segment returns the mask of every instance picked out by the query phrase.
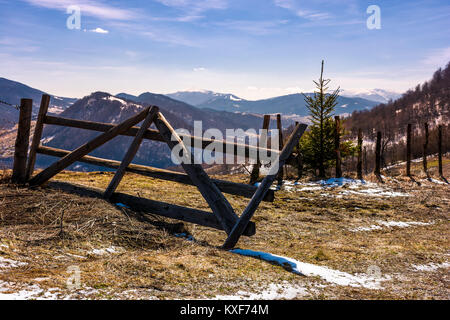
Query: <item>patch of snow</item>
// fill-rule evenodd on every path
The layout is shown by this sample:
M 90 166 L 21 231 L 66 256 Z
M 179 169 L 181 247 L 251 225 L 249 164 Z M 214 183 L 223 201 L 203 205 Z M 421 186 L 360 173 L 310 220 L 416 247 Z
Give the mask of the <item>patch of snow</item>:
M 56 136 L 52 136 L 41 140 L 42 145 L 43 144 L 46 144 L 52 141 L 55 137 Z
M 346 195 L 357 195 L 379 197 L 408 197 L 410 194 L 399 192 L 395 192 L 388 188 L 379 186 L 375 183 L 367 182 L 364 180 L 358 180 L 346 178 L 331 178 L 331 179 L 305 183 L 297 182 L 294 183 L 286 181 L 283 183 L 286 185 L 285 190 L 293 192 L 294 191 L 317 191 L 322 190 L 327 191 L 327 189 L 345 187 L 345 190 L 340 190 L 338 195 L 335 197 L 340 198 Z M 324 196 L 330 196 L 326 194 L 321 194 Z
M 260 293 L 251 293 L 243 291 L 239 291 L 234 295 L 220 295 L 213 298 L 213 300 L 271 300 L 290 299 L 294 299 L 298 297 L 305 297 L 308 293 L 307 289 L 303 287 L 299 286 L 291 285 L 286 282 L 282 284 L 270 284 L 268 288 L 264 290 Z
M 375 225 L 371 225 L 373 226 L 365 227 L 359 227 L 352 229 L 351 229 L 348 231 L 355 232 L 361 232 L 377 230 L 382 230 L 382 227 Z
M 15 261 L 10 259 L 4 258 L 0 256 L 0 269 L 6 269 L 15 268 L 27 265 L 27 263 Z
M 432 225 L 435 223 L 433 222 L 419 222 L 413 221 L 409 222 L 393 221 L 386 221 L 378 220 L 376 223 L 379 225 L 374 225 L 367 227 L 359 227 L 351 229 L 349 229 L 349 231 L 354 232 L 364 232 L 377 230 L 381 230 L 382 228 L 381 226 L 392 228 L 392 227 L 405 228 L 413 226 L 425 226 Z
M 125 100 L 118 98 L 117 98 L 113 96 L 109 96 L 108 98 L 103 98 L 103 100 L 115 101 L 119 102 L 124 105 L 127 105 L 127 102 Z
M 432 263 L 425 265 L 412 265 L 412 266 L 416 271 L 420 271 L 431 272 L 435 271 L 439 269 L 446 269 L 450 268 L 450 263 L 448 262 L 443 262 L 445 263 L 438 264 Z
M 232 95 L 230 95 L 230 100 L 235 101 L 242 101 L 242 99 L 234 96 Z
M 112 246 L 108 248 L 96 249 L 94 249 L 88 252 L 88 254 L 100 255 L 101 256 L 107 254 L 121 253 L 123 250 L 122 248 L 114 247 L 116 246 Z
M 361 287 L 372 289 L 381 289 L 380 283 L 391 279 L 389 276 L 376 278 L 372 276 L 362 275 L 354 275 L 325 267 L 298 261 L 294 259 L 275 255 L 268 253 L 249 250 L 235 249 L 230 251 L 245 256 L 255 257 L 262 260 L 279 265 L 291 272 L 299 275 L 308 276 L 317 276 L 328 282 L 335 284 L 344 286 Z
M 434 222 L 428 222 L 430 223 L 422 222 L 411 222 L 391 221 L 382 221 L 380 220 L 376 222 L 379 224 L 388 227 L 395 227 L 404 228 L 412 226 L 426 226 L 434 224 Z

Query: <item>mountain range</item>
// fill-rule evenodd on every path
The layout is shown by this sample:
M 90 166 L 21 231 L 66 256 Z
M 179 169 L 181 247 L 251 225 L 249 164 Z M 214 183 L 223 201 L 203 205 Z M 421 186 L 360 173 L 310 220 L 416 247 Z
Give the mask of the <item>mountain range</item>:
M 198 102 L 198 104 L 193 104 L 198 108 L 233 112 L 250 113 L 267 114 L 280 113 L 286 115 L 296 115 L 300 117 L 304 117 L 308 116 L 309 112 L 307 108 L 303 94 L 293 94 L 267 99 L 253 101 L 240 98 L 232 94 L 225 94 L 197 91 L 199 92 L 178 92 L 173 94 L 169 94 L 170 97 L 175 97 L 179 100 L 192 103 Z M 378 102 L 358 97 L 353 97 L 339 96 L 338 100 L 338 104 L 335 111 L 336 115 L 350 114 L 354 111 L 367 110 L 379 104 Z M 311 93 L 304 94 L 308 96 L 314 95 Z
M 224 132 L 227 128 L 241 128 L 245 130 L 251 128 L 261 128 L 263 114 L 283 113 L 283 126 L 287 127 L 294 121 L 299 119 L 294 116 L 302 117 L 307 116 L 308 112 L 302 95 L 297 94 L 256 101 L 242 99 L 232 94 L 222 94 L 209 91 L 201 92 L 179 92 L 174 94 L 164 95 L 147 92 L 137 96 L 125 93 L 114 95 L 103 92 L 96 92 L 80 99 L 52 96 L 49 113 L 58 114 L 62 117 L 90 121 L 110 123 L 119 123 L 135 114 L 144 107 L 150 105 L 157 105 L 174 128 L 184 128 L 192 131 L 194 121 L 202 121 L 203 129 L 217 128 Z M 99 134 L 95 132 L 65 127 L 47 126 L 44 131 L 42 143 L 48 146 L 69 150 L 73 150 Z M 21 98 L 32 98 L 34 102 L 33 114 L 37 113 L 41 96 L 44 92 L 14 81 L 0 78 L 0 100 L 19 105 Z M 168 147 L 158 142 L 150 141 L 144 141 L 134 161 L 134 163 L 159 167 L 167 167 L 172 165 Z M 118 137 L 95 151 L 90 155 L 121 161 L 131 141 L 131 137 Z M 378 103 L 358 97 L 340 97 L 337 114 L 350 113 L 355 110 L 362 110 L 369 109 Z M 19 111 L 9 106 L 1 106 L 0 127 L 10 127 L 5 136 L 12 137 L 11 128 L 17 121 Z M 56 159 L 39 155 L 37 165 L 42 167 L 51 163 Z M 70 169 L 83 170 L 99 169 L 89 165 L 76 164 Z M 273 118 L 271 128 L 277 127 Z
M 36 115 L 39 109 L 41 97 L 45 92 L 28 86 L 19 82 L 14 81 L 3 78 L 0 77 L 0 100 L 15 105 L 20 105 L 20 100 L 23 98 L 28 98 L 33 99 L 33 114 Z M 10 106 L 4 104 L 0 104 L 0 128 L 13 126 L 17 122 L 19 114 L 18 110 Z M 49 114 L 58 114 L 62 112 L 74 103 L 78 99 L 74 98 L 59 97 L 50 94 L 51 98 L 49 109 Z

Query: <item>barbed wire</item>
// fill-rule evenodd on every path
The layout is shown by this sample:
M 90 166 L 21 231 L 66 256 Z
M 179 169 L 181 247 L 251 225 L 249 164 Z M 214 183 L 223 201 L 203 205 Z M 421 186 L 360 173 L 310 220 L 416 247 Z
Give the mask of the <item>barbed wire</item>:
M 2 100 L 0 100 L 0 104 L 8 105 L 9 106 L 13 107 L 18 110 L 20 110 L 20 106 L 12 104 L 9 103 Z

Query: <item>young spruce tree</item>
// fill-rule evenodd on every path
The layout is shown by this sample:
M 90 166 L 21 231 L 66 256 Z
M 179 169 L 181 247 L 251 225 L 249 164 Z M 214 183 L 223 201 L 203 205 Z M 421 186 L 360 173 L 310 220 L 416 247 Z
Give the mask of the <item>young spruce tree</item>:
M 318 174 L 319 178 L 325 178 L 326 170 L 332 163 L 334 159 L 334 128 L 333 113 L 336 106 L 339 93 L 339 88 L 330 94 L 327 93 L 329 84 L 331 80 L 323 78 L 324 66 L 324 61 L 322 61 L 322 65 L 320 79 L 314 82 L 316 86 L 316 90 L 312 96 L 304 95 L 305 99 L 306 105 L 310 113 L 312 124 L 309 131 L 301 138 L 300 146 L 305 164 L 308 164 L 314 171 L 319 170 Z

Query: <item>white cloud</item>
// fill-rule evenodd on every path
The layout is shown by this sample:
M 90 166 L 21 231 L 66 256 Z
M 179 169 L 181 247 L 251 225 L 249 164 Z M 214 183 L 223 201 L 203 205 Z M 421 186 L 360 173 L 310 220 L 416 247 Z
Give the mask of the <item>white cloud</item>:
M 450 47 L 446 47 L 448 48 L 444 48 L 433 50 L 424 60 L 423 58 L 423 63 L 434 67 L 437 68 L 445 66 L 446 64 L 450 62 Z
M 98 28 L 90 30 L 89 31 L 91 32 L 103 34 L 107 34 L 110 32 L 107 30 L 103 29 L 99 27 Z
M 200 72 L 208 70 L 207 69 L 203 67 L 197 67 L 192 70 L 195 72 Z
M 120 20 L 130 20 L 135 18 L 138 16 L 135 12 L 131 10 L 114 7 L 107 4 L 102 1 L 96 0 L 22 0 L 28 3 L 33 5 L 50 9 L 53 9 L 65 11 L 69 6 L 75 5 L 81 7 L 81 14 L 95 17 L 103 19 Z

